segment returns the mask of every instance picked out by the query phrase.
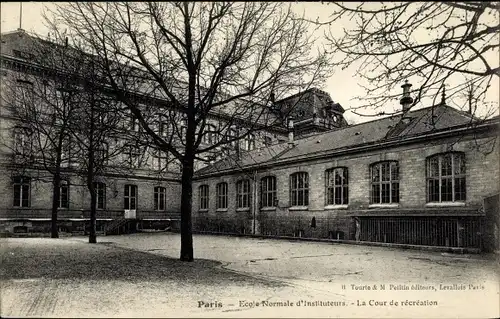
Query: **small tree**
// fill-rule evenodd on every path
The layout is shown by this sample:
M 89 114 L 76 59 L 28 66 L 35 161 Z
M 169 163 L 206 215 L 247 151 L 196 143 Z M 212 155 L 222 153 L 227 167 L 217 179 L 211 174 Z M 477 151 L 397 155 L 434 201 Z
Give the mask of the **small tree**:
M 60 24 L 68 28 L 70 34 L 98 55 L 103 72 L 113 93 L 132 113 L 151 142 L 162 151 L 172 154 L 182 165 L 181 222 L 181 260 L 193 261 L 191 213 L 192 209 L 192 180 L 196 155 L 220 150 L 222 146 L 247 137 L 254 131 L 275 125 L 281 121 L 268 110 L 271 93 L 275 94 L 276 98 L 322 82 L 329 74 L 328 64 L 324 50 L 313 56 L 314 40 L 308 30 L 308 24 L 294 15 L 289 6 L 278 3 L 228 3 L 224 2 L 204 3 L 143 3 L 118 2 L 114 3 L 74 3 L 59 6 L 55 13 Z M 217 139 L 207 146 L 203 141 L 209 132 L 206 128 L 213 119 L 217 119 Z M 159 113 L 168 115 L 168 128 L 164 136 L 152 117 Z
M 75 173 L 83 178 L 90 197 L 89 209 L 90 215 L 88 228 L 89 232 L 89 243 L 97 243 L 96 225 L 97 215 L 97 194 L 95 186 L 98 177 L 115 170 L 122 172 L 127 169 L 126 166 L 108 164 L 118 158 L 124 150 L 123 144 L 118 141 L 130 133 L 122 130 L 120 125 L 122 116 L 122 111 L 116 97 L 107 90 L 96 66 L 95 56 L 88 54 L 76 46 L 72 48 L 73 54 L 72 58 L 77 61 L 83 67 L 77 75 L 78 83 L 70 90 L 75 106 L 73 110 L 75 119 L 72 123 L 70 131 L 72 138 L 76 141 L 75 148 L 79 155 L 77 163 L 78 167 Z M 58 29 L 54 29 L 55 34 Z

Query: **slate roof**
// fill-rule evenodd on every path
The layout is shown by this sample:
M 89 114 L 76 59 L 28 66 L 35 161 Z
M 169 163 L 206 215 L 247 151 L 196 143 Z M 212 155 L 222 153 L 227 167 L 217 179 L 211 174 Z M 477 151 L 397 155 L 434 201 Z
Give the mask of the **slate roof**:
M 478 120 L 467 113 L 445 105 L 435 105 L 437 106 L 410 111 L 403 116 L 409 120 L 402 121 L 402 114 L 349 126 L 295 140 L 292 148 L 288 143 L 283 143 L 264 148 L 254 150 L 240 154 L 240 159 L 233 155 L 197 171 L 195 175 L 204 175 L 215 174 L 222 171 L 236 170 L 250 166 L 266 164 L 284 160 L 292 160 L 296 158 L 303 158 L 315 154 L 338 150 L 336 151 L 348 150 L 354 147 L 366 144 L 375 144 L 379 142 L 420 135 L 443 129 L 460 126 Z M 434 116 L 434 125 L 431 121 Z

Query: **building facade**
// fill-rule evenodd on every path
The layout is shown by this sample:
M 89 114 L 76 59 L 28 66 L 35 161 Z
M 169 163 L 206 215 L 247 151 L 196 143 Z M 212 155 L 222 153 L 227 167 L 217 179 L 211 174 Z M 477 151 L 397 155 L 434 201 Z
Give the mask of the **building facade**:
M 29 156 L 37 156 L 26 151 L 34 141 L 23 125 L 27 120 L 15 115 L 10 111 L 14 105 L 7 95 L 9 85 L 22 85 L 24 90 L 33 90 L 35 79 L 44 79 L 51 72 L 34 62 L 36 50 L 31 49 L 40 41 L 21 30 L 2 34 L 1 63 L 2 103 L 0 107 L 0 194 L 5 200 L 0 203 L 0 232 L 47 231 L 50 226 L 53 176 L 47 172 L 47 168 L 30 160 Z M 96 178 L 95 185 L 97 197 L 97 230 L 105 230 L 107 224 L 119 222 L 128 214 L 134 214 L 131 219 L 141 221 L 144 226 L 155 224 L 164 228 L 170 221 L 180 219 L 180 183 L 181 165 L 171 154 L 159 152 L 151 147 L 139 145 L 133 141 L 140 140 L 141 128 L 137 120 L 129 113 L 118 114 L 117 129 L 114 135 L 102 142 L 102 147 L 96 151 L 105 155 L 112 154 L 102 173 Z M 292 114 L 300 122 L 296 125 L 307 134 L 323 131 L 332 127 L 334 120 L 337 126 L 346 124 L 342 116 L 343 109 L 340 105 L 333 102 L 327 93 L 313 88 L 302 93 L 275 102 L 276 110 L 282 110 L 281 104 L 287 104 L 287 111 L 293 110 L 295 104 L 300 105 L 300 112 Z M 68 157 L 62 168 L 62 184 L 60 190 L 58 220 L 62 231 L 83 230 L 89 218 L 89 208 L 90 198 L 84 177 L 77 174 L 78 166 Z M 197 169 L 231 154 L 244 154 L 255 149 L 278 144 L 287 140 L 288 130 L 285 124 L 256 131 L 233 143 L 229 143 L 200 156 L 195 165 Z M 219 138 L 220 126 L 224 124 L 224 116 L 213 114 L 208 118 L 201 146 L 209 146 Z M 165 116 L 165 120 L 158 120 L 158 134 L 163 134 L 174 120 Z M 67 152 L 74 148 L 68 141 Z M 175 117 L 182 125 L 182 117 Z M 42 103 L 34 99 L 31 103 Z M 239 129 L 233 126 L 235 133 Z M 185 131 L 179 129 L 181 135 Z
M 498 212 L 498 202 L 495 209 L 485 209 L 484 200 L 498 193 L 499 182 L 498 118 L 480 121 L 471 115 L 448 106 L 443 102 L 438 105 L 409 112 L 402 98 L 404 112 L 399 115 L 336 129 L 252 152 L 241 158 L 226 159 L 199 171 L 194 186 L 194 224 L 196 230 L 201 231 L 338 239 L 413 245 L 456 247 L 491 250 L 498 249 L 498 232 L 488 220 L 493 220 Z

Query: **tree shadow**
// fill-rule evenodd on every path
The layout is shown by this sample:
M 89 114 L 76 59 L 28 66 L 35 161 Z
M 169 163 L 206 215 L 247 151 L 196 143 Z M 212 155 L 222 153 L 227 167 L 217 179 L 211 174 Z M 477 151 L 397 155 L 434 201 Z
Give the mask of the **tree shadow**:
M 2 265 L 0 272 L 3 280 L 18 279 L 41 279 L 104 280 L 121 280 L 133 283 L 149 281 L 161 282 L 173 281 L 182 284 L 192 284 L 212 286 L 217 289 L 229 285 L 246 287 L 251 286 L 274 287 L 286 285 L 275 281 L 257 278 L 252 276 L 221 268 L 221 263 L 213 260 L 197 259 L 192 262 L 184 262 L 170 257 L 113 246 L 108 243 L 89 244 L 49 239 L 42 241 L 18 241 L 4 245 L 2 253 Z

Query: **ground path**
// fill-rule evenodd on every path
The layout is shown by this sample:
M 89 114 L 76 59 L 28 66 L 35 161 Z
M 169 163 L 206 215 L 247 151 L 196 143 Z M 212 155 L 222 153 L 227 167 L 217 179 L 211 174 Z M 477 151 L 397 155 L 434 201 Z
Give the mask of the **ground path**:
M 1 316 L 92 317 L 278 317 L 425 317 L 429 316 L 498 317 L 499 265 L 493 256 L 458 255 L 378 247 L 237 237 L 194 235 L 195 263 L 178 262 L 180 236 L 172 233 L 142 233 L 130 235 L 100 237 L 97 245 L 86 244 L 86 237 L 73 237 L 61 239 L 37 238 L 2 239 Z M 417 302 L 436 302 L 438 305 L 417 305 Z M 404 305 L 390 305 L 390 301 L 399 303 L 409 301 Z

